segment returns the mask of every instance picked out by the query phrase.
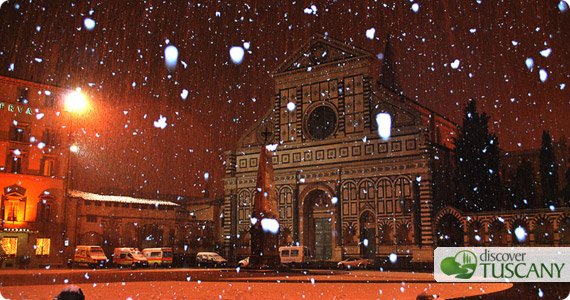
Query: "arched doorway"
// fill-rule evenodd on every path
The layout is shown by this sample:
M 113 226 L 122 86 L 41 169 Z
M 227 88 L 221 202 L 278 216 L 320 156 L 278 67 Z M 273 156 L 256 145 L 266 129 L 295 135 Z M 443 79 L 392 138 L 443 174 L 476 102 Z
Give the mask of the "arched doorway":
M 330 200 L 330 196 L 325 191 L 317 189 L 310 192 L 304 199 L 304 223 L 303 227 L 304 235 L 304 245 L 308 246 L 312 253 L 315 260 L 331 260 L 332 258 L 333 241 L 332 237 L 333 227 L 334 208 Z
M 375 259 L 376 254 L 376 225 L 375 218 L 372 212 L 366 211 L 361 215 L 360 220 L 360 235 L 361 251 L 361 255 L 365 258 Z
M 439 221 L 437 225 L 436 237 L 438 246 L 447 247 L 462 247 L 464 243 L 463 237 L 465 232 L 461 223 L 455 216 L 449 214 L 442 217 Z

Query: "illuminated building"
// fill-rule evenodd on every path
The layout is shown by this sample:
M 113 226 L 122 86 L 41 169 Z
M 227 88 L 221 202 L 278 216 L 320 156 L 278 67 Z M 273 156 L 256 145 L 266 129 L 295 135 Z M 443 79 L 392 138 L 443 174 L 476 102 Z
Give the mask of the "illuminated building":
M 64 260 L 58 250 L 64 247 L 64 239 L 65 181 L 69 151 L 67 150 L 69 129 L 66 125 L 70 116 L 62 109 L 64 97 L 72 92 L 66 89 L 10 78 L 0 77 L 0 172 L 2 240 L 3 246 L 9 257 L 5 263 L 6 266 L 42 265 Z
M 281 63 L 273 74 L 275 82 L 275 97 L 269 111 L 241 137 L 235 150 L 226 152 L 226 165 L 224 219 L 225 246 L 230 256 L 244 256 L 249 253 L 252 204 L 255 192 L 260 146 L 266 138 L 269 144 L 278 144 L 272 158 L 279 212 L 280 232 L 280 245 L 300 244 L 309 247 L 317 261 L 339 260 L 344 256 L 386 257 L 391 253 L 418 260 L 430 260 L 433 248 L 433 201 L 435 192 L 432 184 L 438 172 L 438 166 L 448 159 L 455 125 L 444 117 L 408 99 L 379 83 L 374 73 L 375 56 L 363 50 L 318 34 Z
M 280 232 L 279 246 L 299 244 L 308 247 L 317 261 L 337 261 L 344 257 L 357 256 L 386 260 L 393 252 L 401 261 L 430 262 L 433 258 L 433 249 L 438 246 L 499 246 L 536 245 L 557 246 L 570 244 L 570 211 L 566 206 L 537 207 L 525 210 L 499 207 L 494 211 L 464 212 L 454 207 L 452 161 L 456 125 L 443 116 L 420 105 L 397 92 L 397 81 L 390 60 L 389 42 L 383 58 L 382 75 L 375 77 L 377 57 L 363 50 L 318 34 L 278 66 L 273 74 L 275 94 L 271 107 L 239 140 L 237 148 L 226 152 L 226 166 L 223 240 L 228 257 L 245 257 L 251 252 L 251 217 L 261 145 L 266 141 L 276 147 L 272 159 L 279 212 Z M 514 155 L 504 158 L 507 163 L 529 155 Z M 564 159 L 567 155 L 565 144 L 557 157 Z M 539 157 L 534 155 L 535 166 Z M 512 164 L 511 171 L 519 164 Z
M 0 148 L 1 232 L 3 249 L 9 256 L 3 267 L 61 266 L 72 256 L 76 245 L 86 244 L 102 246 L 109 256 L 114 247 L 137 247 L 141 248 L 163 246 L 173 247 L 176 251 L 194 253 L 199 250 L 213 251 L 215 233 L 219 230 L 214 220 L 219 220 L 219 199 L 190 199 L 181 204 L 153 199 L 144 199 L 112 195 L 102 195 L 72 190 L 66 195 L 69 184 L 66 180 L 71 171 L 69 164 L 73 152 L 71 140 L 73 119 L 85 104 L 82 96 L 71 90 L 0 76 Z

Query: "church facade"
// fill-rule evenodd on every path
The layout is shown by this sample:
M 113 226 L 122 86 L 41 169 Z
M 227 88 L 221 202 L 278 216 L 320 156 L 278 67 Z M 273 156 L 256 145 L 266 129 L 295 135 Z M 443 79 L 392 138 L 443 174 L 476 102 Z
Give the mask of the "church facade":
M 366 51 L 322 35 L 316 35 L 282 63 L 273 73 L 275 92 L 272 108 L 240 138 L 237 149 L 226 152 L 226 175 L 224 179 L 223 240 L 225 255 L 231 259 L 249 255 L 250 243 L 249 233 L 260 151 L 262 144 L 277 144 L 272 159 L 279 212 L 280 232 L 280 245 L 302 245 L 308 247 L 316 260 L 325 261 L 338 260 L 346 256 L 385 257 L 392 253 L 418 261 L 431 260 L 434 242 L 433 225 L 435 190 L 432 183 L 437 179 L 440 166 L 448 159 L 456 126 L 446 118 L 387 88 L 377 80 L 373 70 L 378 59 Z M 388 120 L 389 136 L 380 136 L 378 132 L 384 130 L 382 120 Z

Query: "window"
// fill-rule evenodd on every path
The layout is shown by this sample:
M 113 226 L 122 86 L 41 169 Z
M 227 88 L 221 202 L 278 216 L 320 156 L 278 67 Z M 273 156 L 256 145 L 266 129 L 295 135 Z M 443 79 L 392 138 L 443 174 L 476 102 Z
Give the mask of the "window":
M 13 173 L 22 173 L 22 169 L 23 153 L 18 149 L 16 149 L 12 151 L 12 153 L 10 161 L 10 172 Z
M 50 156 L 45 156 L 42 158 L 41 171 L 41 175 L 51 177 L 55 176 L 55 167 L 54 169 L 55 163 L 55 158 Z
M 50 238 L 38 238 L 36 241 L 36 246 L 35 244 L 36 251 L 36 255 L 39 256 L 49 256 L 50 250 L 50 246 L 51 242 Z
M 5 208 L 6 214 L 6 219 L 7 221 L 11 221 L 13 222 L 18 221 L 18 202 L 16 201 L 8 201 L 6 204 Z
M 48 145 L 54 146 L 56 141 L 56 134 L 53 129 L 46 129 L 43 133 L 42 138 L 42 142 Z
M 291 256 L 294 257 L 300 256 L 299 255 L 299 250 L 291 250 Z
M 43 195 L 40 199 L 40 201 L 38 204 L 38 218 L 37 218 L 39 222 L 51 222 L 52 220 L 53 201 L 53 197 L 47 195 Z
M 15 121 L 14 121 L 10 129 L 10 140 L 20 142 L 26 142 L 28 141 L 27 137 L 29 128 L 28 124 L 22 123 Z
M 284 257 L 288 257 L 289 255 L 289 250 L 284 250 L 281 252 L 281 256 Z
M 98 219 L 96 215 L 87 215 L 86 217 L 86 221 L 90 223 L 94 223 L 97 222 Z
M 52 92 L 46 91 L 45 94 L 45 106 L 48 107 L 53 108 L 54 106 L 54 98 L 51 93 Z
M 320 140 L 325 139 L 330 136 L 335 132 L 337 124 L 337 117 L 336 113 L 334 109 L 326 105 L 322 105 L 315 108 L 308 116 L 306 123 L 307 133 L 314 139 Z
M 18 239 L 19 238 L 13 237 L 4 237 L 2 240 L 2 246 L 5 252 L 8 257 L 15 257 L 17 253 Z
M 17 101 L 23 103 L 28 103 L 29 89 L 27 88 L 22 88 L 18 91 L 20 91 L 20 95 Z

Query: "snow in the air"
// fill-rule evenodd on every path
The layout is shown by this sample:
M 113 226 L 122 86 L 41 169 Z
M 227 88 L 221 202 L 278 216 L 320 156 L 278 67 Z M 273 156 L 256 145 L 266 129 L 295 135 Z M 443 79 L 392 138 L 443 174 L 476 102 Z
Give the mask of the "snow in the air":
M 515 235 L 519 241 L 525 241 L 527 234 L 526 230 L 520 226 L 514 230 Z
M 366 31 L 366 36 L 367 38 L 372 40 L 372 38 L 373 40 L 375 35 L 376 29 L 373 27 L 367 30 Z
M 532 71 L 532 70 L 534 66 L 534 60 L 531 58 L 527 58 L 525 61 L 525 63 L 528 69 Z
M 385 140 L 389 139 L 391 135 L 391 128 L 392 122 L 391 117 L 389 113 L 381 113 L 377 114 L 376 119 L 378 129 L 378 133 L 381 138 Z
M 392 253 L 389 255 L 389 259 L 391 263 L 396 263 L 397 259 L 397 254 L 393 253 Z
M 450 65 L 452 69 L 456 69 L 459 68 L 460 62 L 460 61 L 461 60 L 457 59 L 453 61 Z
M 245 52 L 243 48 L 239 46 L 233 46 L 232 48 L 231 46 L 229 53 L 230 53 L 230 57 L 233 63 L 236 64 L 241 64 L 241 63 L 243 60 Z
M 162 129 L 165 129 L 167 125 L 167 121 L 166 123 L 167 118 L 161 115 L 157 121 L 154 121 L 154 127 Z
M 418 3 L 413 3 L 411 7 L 412 11 L 416 13 L 418 12 L 420 7 Z
M 188 96 L 189 93 L 187 89 L 183 89 L 180 95 L 183 100 L 186 100 Z
M 174 45 L 170 45 L 165 48 L 164 52 L 165 58 L 165 63 L 168 69 L 171 70 L 175 68 L 178 60 L 178 56 L 179 54 L 178 50 Z
M 544 82 L 547 80 L 548 76 L 548 72 L 546 70 L 542 69 L 539 72 L 540 79 L 543 83 Z
M 541 51 L 540 50 L 540 54 L 544 57 L 547 57 L 551 54 L 552 50 L 550 48 L 546 48 L 548 49 L 545 49 Z
M 296 106 L 294 102 L 289 102 L 287 105 L 287 109 L 292 112 L 293 111 L 295 110 Z
M 265 218 L 261 220 L 261 226 L 264 232 L 269 232 L 273 234 L 277 234 L 279 230 L 279 222 L 275 219 L 267 218 Z
M 84 23 L 85 28 L 88 30 L 93 30 L 96 24 L 96 23 L 93 19 L 89 18 L 85 18 L 83 23 Z

